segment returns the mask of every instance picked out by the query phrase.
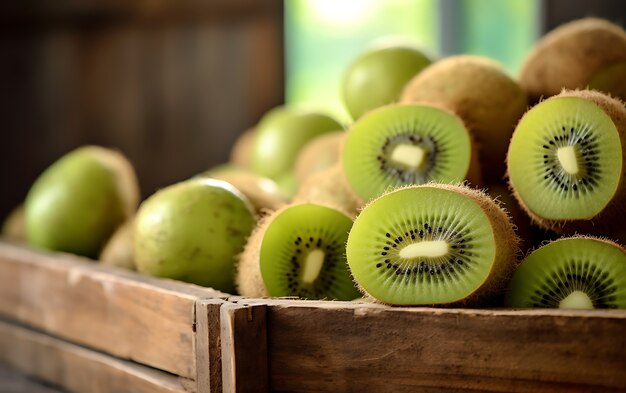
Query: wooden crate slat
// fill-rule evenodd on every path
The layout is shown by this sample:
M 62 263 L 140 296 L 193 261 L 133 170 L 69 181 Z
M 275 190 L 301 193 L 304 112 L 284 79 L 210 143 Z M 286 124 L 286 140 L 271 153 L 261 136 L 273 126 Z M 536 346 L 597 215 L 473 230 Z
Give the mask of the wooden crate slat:
M 261 304 L 255 305 L 224 303 L 220 310 L 221 322 L 222 372 L 222 387 L 224 393 L 262 392 L 269 390 L 268 380 L 267 335 L 266 306 Z
M 195 379 L 196 373 L 194 346 L 195 301 L 202 298 L 224 298 L 225 294 L 209 289 L 172 281 L 152 278 L 92 263 L 86 263 L 84 259 L 62 254 L 46 254 L 0 242 L 0 314 L 79 344 L 157 368 L 186 378 Z
M 257 301 L 266 305 L 269 382 L 272 391 L 308 392 L 321 391 L 416 391 L 442 392 L 446 391 L 551 392 L 626 391 L 626 310 L 599 311 L 529 310 L 473 310 L 417 308 L 393 308 L 377 305 L 336 302 L 277 301 Z
M 0 320 L 0 363 L 4 366 L 61 387 L 71 392 L 110 393 L 125 392 L 146 393 L 187 393 L 180 378 L 170 374 L 96 352 L 21 326 L 16 325 Z
M 220 308 L 226 301 L 218 299 L 207 299 L 205 300 L 199 300 L 196 304 L 196 347 L 197 389 L 198 393 L 212 393 L 222 392 L 221 336 L 220 323 Z

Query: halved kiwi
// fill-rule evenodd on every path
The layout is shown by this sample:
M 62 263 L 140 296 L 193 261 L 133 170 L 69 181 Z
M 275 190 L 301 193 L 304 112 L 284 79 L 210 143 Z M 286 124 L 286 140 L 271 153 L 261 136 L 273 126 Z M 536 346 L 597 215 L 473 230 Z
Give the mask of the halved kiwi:
M 625 188 L 623 172 L 626 156 L 622 142 L 626 131 L 626 110 L 622 103 L 598 92 L 586 91 L 565 91 L 559 95 L 541 102 L 526 113 L 518 125 L 512 138 L 508 154 L 508 172 L 510 183 L 520 204 L 540 226 L 562 233 L 606 233 L 616 226 L 616 217 L 621 217 L 624 210 L 621 201 Z
M 461 182 L 471 173 L 470 168 L 473 152 L 470 136 L 462 121 L 450 112 L 430 105 L 407 104 L 387 106 L 371 111 L 354 124 L 349 131 L 343 148 L 342 161 L 345 177 L 352 191 L 362 200 L 367 201 L 380 195 L 388 189 L 404 185 L 428 183 L 432 181 L 446 183 Z
M 456 304 L 475 305 L 487 303 L 502 291 L 515 266 L 518 241 L 508 216 L 495 201 L 480 191 L 463 186 L 438 184 L 405 187 L 388 193 L 368 204 L 355 221 L 347 242 L 347 256 L 349 267 L 362 292 L 384 303 L 402 305 Z
M 260 272 L 266 292 L 272 296 L 298 296 L 302 298 L 352 300 L 360 295 L 348 271 L 345 256 L 345 242 L 353 221 L 342 212 L 325 206 L 313 204 L 295 204 L 282 209 L 266 219 L 261 229 L 257 230 L 251 239 L 258 244 L 248 244 L 243 256 L 249 260 L 240 262 L 237 278 L 238 288 L 241 294 L 265 292 L 257 287 L 261 281 L 257 278 Z
M 626 251 L 615 243 L 604 239 L 588 237 L 573 237 L 556 240 L 540 247 L 525 258 L 513 276 L 506 297 L 506 304 L 511 307 L 526 308 L 540 307 L 545 308 L 568 308 L 581 309 L 604 308 L 626 308 Z

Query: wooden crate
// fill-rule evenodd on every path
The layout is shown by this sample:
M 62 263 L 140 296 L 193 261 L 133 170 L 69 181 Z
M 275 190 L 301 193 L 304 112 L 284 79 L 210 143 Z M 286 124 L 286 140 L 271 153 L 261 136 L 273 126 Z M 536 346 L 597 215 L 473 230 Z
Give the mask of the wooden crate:
M 19 352 L 19 343 L 24 341 L 32 354 L 46 354 L 54 352 L 65 360 L 67 352 L 74 363 L 88 358 L 58 343 L 74 344 L 100 352 L 110 357 L 149 367 L 174 376 L 191 392 L 221 391 L 221 371 L 219 329 L 219 307 L 228 298 L 226 294 L 210 289 L 175 281 L 153 278 L 100 265 L 85 259 L 65 254 L 44 253 L 0 242 L 0 316 L 10 323 L 18 323 L 51 337 L 55 345 L 45 343 L 26 334 L 24 340 L 0 340 L 0 353 Z M 27 362 L 17 364 L 22 372 L 28 373 Z M 36 376 L 42 373 L 34 363 L 31 370 Z M 52 378 L 50 382 L 64 382 Z M 9 331 L 7 326 L 0 335 Z M 19 333 L 12 329 L 13 336 Z M 49 374 L 44 374 L 40 377 L 47 378 Z
M 626 311 L 500 310 L 405 308 L 347 302 L 304 301 L 285 299 L 246 299 L 183 283 L 153 278 L 101 266 L 66 254 L 47 254 L 0 242 L 0 365 L 40 378 L 74 392 L 90 391 L 103 392 L 133 391 L 178 392 L 321 392 L 381 391 L 386 392 L 609 392 L 626 391 Z
M 228 303 L 221 306 L 223 378 L 224 388 L 240 391 L 254 391 L 254 385 L 278 392 L 417 392 L 609 392 L 626 391 L 626 310 L 601 311 L 555 310 L 501 310 L 402 308 L 345 302 L 243 299 L 236 304 Z

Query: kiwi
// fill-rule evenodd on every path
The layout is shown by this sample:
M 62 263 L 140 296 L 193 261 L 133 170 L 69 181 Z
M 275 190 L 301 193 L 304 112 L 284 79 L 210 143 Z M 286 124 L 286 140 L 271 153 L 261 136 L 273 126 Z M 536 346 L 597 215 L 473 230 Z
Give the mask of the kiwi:
M 98 259 L 104 265 L 112 266 L 130 270 L 136 270 L 133 253 L 133 242 L 134 220 L 131 218 L 119 227 L 113 234 L 104 247 Z
M 342 212 L 326 206 L 314 204 L 292 204 L 268 217 L 249 242 L 243 255 L 246 260 L 241 262 L 237 275 L 238 288 L 241 294 L 259 295 L 265 292 L 273 297 L 296 296 L 301 298 L 351 300 L 360 296 L 347 269 L 345 254 L 345 243 L 353 221 Z M 263 288 L 260 288 L 259 274 L 262 278 Z
M 280 192 L 289 197 L 293 197 L 296 194 L 299 187 L 299 182 L 294 172 L 290 171 L 276 178 L 276 183 Z
M 1 237 L 5 240 L 16 243 L 25 243 L 27 239 L 26 236 L 26 226 L 24 205 L 20 204 L 11 211 L 2 224 Z
M 68 153 L 53 164 L 40 175 L 30 189 L 25 201 L 26 228 L 28 243 L 35 247 L 72 253 L 92 258 L 96 258 L 102 247 L 116 228 L 134 213 L 139 199 L 139 190 L 136 177 L 131 164 L 121 153 L 97 146 L 85 146 Z
M 416 49 L 405 45 L 388 44 L 383 46 L 369 49 L 354 60 L 346 71 L 342 83 L 342 96 L 346 107 L 353 119 L 357 119 L 367 112 L 378 107 L 397 102 L 404 86 L 411 79 L 432 62 L 423 53 Z
M 322 134 L 344 129 L 337 121 L 326 115 L 301 109 L 288 107 L 283 107 L 272 110 L 261 119 L 256 127 L 257 131 L 251 151 L 252 156 L 251 169 L 258 174 L 277 180 L 288 173 L 292 172 L 298 154 L 303 146 L 312 139 Z
M 581 309 L 610 308 L 626 308 L 626 251 L 613 241 L 590 237 L 571 237 L 557 240 L 540 247 L 525 258 L 513 276 L 505 298 L 506 303 L 509 307 L 524 308 L 558 308 Z
M 606 20 L 595 18 L 585 18 L 561 25 L 544 36 L 527 56 L 522 66 L 519 77 L 519 82 L 533 104 L 541 99 L 558 94 L 564 88 L 570 89 L 585 88 L 597 72 L 613 64 L 626 61 L 626 33 L 621 27 Z
M 347 135 L 345 131 L 339 131 L 321 135 L 308 142 L 302 149 L 299 154 L 295 164 L 295 173 L 298 180 L 301 183 L 311 176 L 335 165 L 339 162 L 341 148 L 344 140 Z
M 499 63 L 483 57 L 468 55 L 460 55 L 450 57 L 433 64 L 425 69 L 408 83 L 402 95 L 401 102 L 406 103 L 417 102 L 432 103 L 448 108 L 461 118 L 477 143 L 480 161 L 480 166 L 483 171 L 483 179 L 488 182 L 497 182 L 502 180 L 506 170 L 504 162 L 509 141 L 516 124 L 526 110 L 527 102 L 525 95 L 518 84 L 508 76 Z
M 342 154 L 342 164 L 345 176 L 350 188 L 361 200 L 366 201 L 378 196 L 390 188 L 410 184 L 420 184 L 432 181 L 441 182 L 462 182 L 471 172 L 470 168 L 473 152 L 470 136 L 462 121 L 449 111 L 428 105 L 414 104 L 395 104 L 374 110 L 365 115 L 351 127 L 346 138 Z
M 397 305 L 442 305 L 447 304 L 482 305 L 494 300 L 504 289 L 516 264 L 516 254 L 518 250 L 518 240 L 509 217 L 494 200 L 481 191 L 464 186 L 441 184 L 402 187 L 383 195 L 366 206 L 355 221 L 347 241 L 347 258 L 350 269 L 362 292 L 375 298 L 380 302 Z
M 227 182 L 213 179 L 193 179 L 169 186 L 157 192 L 142 203 L 136 215 L 133 250 L 138 271 L 155 276 L 171 278 L 211 287 L 226 292 L 234 292 L 234 284 L 233 280 L 235 256 L 242 252 L 246 241 L 255 225 L 255 218 L 252 206 L 244 195 Z
M 599 92 L 589 91 L 565 91 L 558 95 L 541 102 L 526 113 L 518 125 L 512 138 L 508 154 L 508 173 L 510 184 L 519 203 L 539 226 L 564 234 L 584 233 L 597 234 L 608 234 L 622 225 L 618 218 L 623 217 L 626 207 L 623 203 L 625 184 L 624 172 L 626 156 L 622 142 L 626 131 L 626 109 L 622 103 Z
M 598 90 L 606 93 L 623 101 L 626 101 L 626 62 L 622 62 L 610 66 L 599 71 L 593 75 L 589 83 L 589 89 Z
M 288 203 L 290 198 L 278 188 L 276 182 L 271 179 L 257 175 L 249 171 L 241 169 L 242 170 L 233 170 L 217 172 L 211 171 L 206 171 L 206 176 L 202 173 L 196 177 L 209 177 L 216 179 L 225 181 L 231 184 L 246 196 L 253 206 L 257 215 L 265 214 L 266 211 L 273 211 Z
M 240 135 L 236 141 L 231 149 L 229 162 L 234 165 L 238 167 L 245 168 L 251 167 L 252 151 L 256 134 L 256 128 L 250 128 Z
M 343 212 L 352 217 L 356 217 L 359 208 L 363 205 L 362 201 L 351 192 L 346 183 L 341 165 L 338 164 L 308 178 L 300 187 L 293 200 L 299 203 L 316 203 L 333 207 Z

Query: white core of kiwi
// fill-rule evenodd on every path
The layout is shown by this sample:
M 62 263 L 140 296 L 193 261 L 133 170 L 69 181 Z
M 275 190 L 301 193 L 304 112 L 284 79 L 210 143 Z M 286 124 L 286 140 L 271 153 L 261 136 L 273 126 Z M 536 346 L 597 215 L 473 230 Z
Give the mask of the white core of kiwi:
M 395 162 L 406 166 L 414 170 L 419 168 L 425 162 L 427 157 L 427 153 L 425 150 L 418 146 L 406 144 L 399 144 L 393 149 L 391 156 L 391 160 Z
M 557 156 L 560 164 L 563 169 L 569 174 L 575 175 L 579 173 L 578 158 L 577 159 L 576 148 L 572 145 L 568 145 L 557 149 Z
M 324 264 L 325 253 L 319 249 L 313 249 L 307 256 L 304 263 L 304 267 L 301 279 L 303 283 L 308 284 L 312 284 L 318 277 Z
M 575 290 L 562 300 L 561 300 L 559 304 L 559 308 L 566 309 L 594 309 L 593 303 L 587 294 L 579 290 Z
M 400 250 L 399 255 L 402 258 L 410 259 L 424 257 L 436 258 L 446 256 L 449 251 L 449 244 L 444 240 L 435 240 L 431 241 L 422 241 L 413 243 L 406 246 Z

